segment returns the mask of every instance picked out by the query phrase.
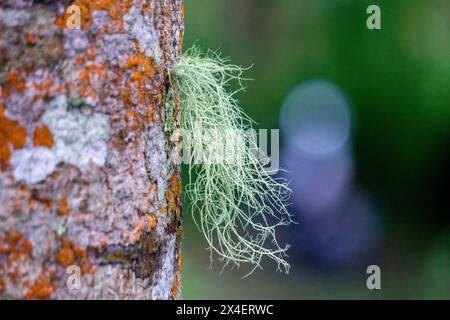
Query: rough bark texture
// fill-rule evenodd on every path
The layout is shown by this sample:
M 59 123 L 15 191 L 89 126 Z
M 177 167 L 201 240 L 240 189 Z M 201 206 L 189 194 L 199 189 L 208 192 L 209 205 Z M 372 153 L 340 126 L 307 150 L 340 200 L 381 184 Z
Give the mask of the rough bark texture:
M 0 293 L 3 297 L 26 298 L 65 298 L 180 299 L 181 184 L 180 175 L 180 142 L 175 134 L 164 131 L 165 112 L 164 107 L 168 84 L 167 71 L 180 54 L 183 30 L 183 0 L 86 0 L 64 1 L 0 0 L 0 282 Z M 81 30 L 67 29 L 67 22 L 70 16 L 66 10 L 71 3 L 81 8 Z M 70 289 L 66 283 L 72 273 L 68 274 L 68 266 L 78 266 L 81 273 L 80 289 Z

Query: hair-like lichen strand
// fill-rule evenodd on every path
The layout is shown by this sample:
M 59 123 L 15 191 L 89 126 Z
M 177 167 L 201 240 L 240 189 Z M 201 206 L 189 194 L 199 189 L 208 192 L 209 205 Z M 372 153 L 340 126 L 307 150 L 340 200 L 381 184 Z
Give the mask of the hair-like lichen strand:
M 261 266 L 262 258 L 269 257 L 277 263 L 277 269 L 288 272 L 290 266 L 285 259 L 288 245 L 282 246 L 278 243 L 275 231 L 280 226 L 287 225 L 292 221 L 286 207 L 286 202 L 291 192 L 285 180 L 268 175 L 254 152 L 257 147 L 250 137 L 240 133 L 252 127 L 253 122 L 240 107 L 235 97 L 236 92 L 242 90 L 243 68 L 229 63 L 229 60 L 221 57 L 215 52 L 202 53 L 197 47 L 193 47 L 183 54 L 169 72 L 170 81 L 179 99 L 182 131 L 188 133 L 193 141 L 203 141 L 205 130 L 212 129 L 218 132 L 219 139 L 211 139 L 199 144 L 210 151 L 219 150 L 226 137 L 236 142 L 236 152 L 239 156 L 239 162 L 235 163 L 219 162 L 198 164 L 195 151 L 189 153 L 189 182 L 186 189 L 195 223 L 206 238 L 212 258 L 215 252 L 221 259 L 225 265 L 232 264 L 238 266 L 242 263 L 249 263 L 255 266 L 251 272 Z M 233 80 L 240 86 L 237 91 L 230 91 L 230 85 Z M 200 146 L 194 143 L 194 149 Z

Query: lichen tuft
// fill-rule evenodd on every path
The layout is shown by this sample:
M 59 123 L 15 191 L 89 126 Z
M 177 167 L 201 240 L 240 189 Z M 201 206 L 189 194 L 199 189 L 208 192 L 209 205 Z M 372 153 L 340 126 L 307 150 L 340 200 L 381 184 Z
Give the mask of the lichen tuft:
M 290 224 L 291 218 L 286 207 L 286 202 L 291 191 L 284 180 L 274 178 L 267 174 L 257 157 L 256 147 L 251 137 L 242 133 L 251 128 L 253 121 L 243 112 L 234 96 L 236 92 L 229 90 L 230 81 L 236 81 L 242 91 L 241 83 L 243 70 L 240 66 L 230 65 L 228 60 L 213 52 L 202 54 L 198 47 L 190 48 L 170 69 L 170 81 L 180 102 L 181 123 L 183 131 L 183 141 L 189 140 L 194 142 L 193 148 L 186 150 L 189 167 L 189 183 L 186 189 L 190 200 L 190 207 L 194 220 L 208 242 L 211 258 L 213 253 L 218 254 L 224 265 L 233 264 L 238 266 L 243 263 L 249 263 L 254 266 L 250 273 L 260 266 L 264 257 L 268 257 L 276 261 L 278 270 L 289 271 L 289 264 L 285 259 L 288 245 L 282 246 L 278 243 L 275 232 L 278 227 Z M 229 154 L 221 162 L 211 158 L 217 157 L 217 150 L 223 150 L 224 141 L 234 141 L 234 156 L 239 161 L 229 161 Z M 207 130 L 216 132 L 205 140 Z M 198 153 L 202 154 L 201 163 L 198 162 Z

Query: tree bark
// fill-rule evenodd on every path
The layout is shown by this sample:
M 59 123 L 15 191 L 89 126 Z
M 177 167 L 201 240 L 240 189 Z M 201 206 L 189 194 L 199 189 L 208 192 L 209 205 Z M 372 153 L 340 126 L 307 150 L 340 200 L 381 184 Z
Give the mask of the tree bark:
M 180 170 L 181 156 L 180 142 L 176 135 L 164 130 L 166 93 L 168 86 L 167 71 L 181 52 L 183 28 L 183 0 L 86 0 L 64 1 L 0 0 L 0 295 L 9 298 L 100 299 L 180 299 L 181 192 Z M 72 3 L 80 9 L 80 20 L 74 20 L 73 9 L 67 10 Z

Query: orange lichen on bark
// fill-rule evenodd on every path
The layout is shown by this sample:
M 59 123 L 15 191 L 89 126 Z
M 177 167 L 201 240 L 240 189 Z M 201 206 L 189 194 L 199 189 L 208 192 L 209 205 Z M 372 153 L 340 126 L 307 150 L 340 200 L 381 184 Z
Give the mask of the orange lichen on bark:
M 181 252 L 178 256 L 177 266 L 176 269 L 176 273 L 172 288 L 171 293 L 172 291 L 172 296 L 175 300 L 177 298 L 179 289 L 180 282 L 180 275 L 182 264 L 182 257 Z
M 0 285 L 5 291 L 7 280 L 17 285 L 20 279 L 25 284 L 26 280 L 20 268 L 26 261 L 32 257 L 33 253 L 31 242 L 23 237 L 23 233 L 15 229 L 10 229 L 0 237 L 0 258 L 1 262 L 0 267 Z M 0 287 L 0 293 L 2 291 Z
M 179 203 L 181 195 L 181 182 L 178 178 L 175 172 L 172 176 L 172 188 L 167 190 L 165 194 L 168 206 L 168 210 L 177 212 L 178 214 L 179 210 L 178 203 Z
M 15 70 L 12 70 L 7 73 L 7 84 L 9 85 L 10 89 L 11 87 L 17 90 L 18 92 L 23 94 L 24 91 L 26 87 L 24 75 L 20 72 Z
M 53 272 L 45 271 L 38 277 L 27 291 L 24 296 L 24 298 L 29 299 L 51 299 L 51 294 L 55 291 L 55 287 L 51 279 L 53 275 Z
M 178 272 L 175 276 L 175 277 L 171 291 L 172 295 L 173 298 L 176 299 L 178 295 L 178 294 L 180 279 Z
M 131 243 L 135 243 L 138 242 L 143 232 L 147 231 L 152 230 L 156 227 L 157 222 L 157 218 L 155 214 L 154 213 L 150 213 L 150 214 L 140 217 L 135 217 L 134 228 L 128 235 L 131 240 Z
M 36 211 L 37 207 L 37 202 L 32 198 L 34 197 L 29 196 L 28 200 L 29 208 L 30 212 L 32 212 Z
M 32 44 L 36 44 L 39 40 L 39 36 L 35 34 L 27 32 L 24 33 L 24 38 L 27 43 Z
M 56 257 L 57 262 L 61 265 L 65 267 L 69 267 L 68 266 L 73 264 L 75 260 L 75 256 L 74 251 L 70 242 L 66 240 L 63 240 L 63 244 L 62 242 L 60 249 L 57 254 Z
M 130 110 L 126 110 L 125 113 L 125 117 L 126 125 L 127 129 L 134 131 L 138 130 L 140 127 L 140 122 L 139 120 L 140 118 L 137 112 Z
M 5 115 L 4 108 L 1 104 L 0 106 L 0 171 L 7 165 L 9 165 L 9 161 L 11 153 L 10 147 L 11 145 L 14 149 L 18 149 L 24 146 L 26 142 L 26 129 L 20 126 L 18 122 L 13 120 L 8 119 Z
M 0 255 L 8 255 L 8 261 L 15 261 L 21 257 L 25 255 L 26 256 L 32 256 L 33 252 L 31 243 L 28 239 L 23 239 L 23 234 L 15 229 L 11 229 L 3 235 L 1 239 L 0 246 Z
M 147 118 L 150 120 L 152 120 L 154 116 L 155 111 L 154 108 L 150 107 L 148 107 L 147 110 Z
M 91 79 L 95 76 L 101 77 L 104 76 L 105 72 L 105 68 L 103 65 L 95 63 L 90 63 L 85 66 L 84 70 L 81 71 L 78 76 L 78 79 L 82 81 L 87 85 L 89 85 L 91 81 Z
M 73 4 L 77 6 L 80 10 L 80 25 L 81 29 L 85 29 L 89 27 L 92 22 L 92 11 L 103 10 L 107 11 L 116 27 L 123 27 L 123 15 L 127 13 L 131 7 L 133 0 L 75 0 Z M 56 26 L 63 27 L 67 27 L 67 23 L 69 18 L 73 13 L 67 10 L 66 10 L 63 15 L 58 17 L 54 22 Z
M 96 63 L 88 63 L 84 68 L 78 75 L 78 78 L 81 82 L 81 86 L 79 92 L 80 96 L 85 97 L 91 97 L 92 99 L 96 99 L 97 95 L 95 88 L 96 88 L 99 81 L 102 81 L 105 75 L 105 68 L 103 65 Z
M 147 217 L 148 221 L 148 224 L 151 229 L 154 229 L 156 226 L 157 222 L 157 218 L 155 214 L 153 213 L 152 213 Z
M 134 68 L 133 74 L 131 80 L 132 81 L 140 80 L 146 77 L 152 77 L 155 75 L 156 71 L 153 64 L 152 58 L 142 54 L 139 50 L 137 55 L 129 55 L 123 69 Z
M 129 84 L 128 81 L 122 89 L 121 87 L 121 94 L 123 102 L 127 105 L 134 105 L 130 98 L 132 90 L 131 89 L 131 84 L 136 90 L 137 94 L 137 98 L 140 104 L 149 105 L 148 101 L 150 94 L 147 88 L 157 71 L 153 63 L 153 59 L 142 53 L 138 42 L 135 42 L 136 52 L 134 55 L 129 55 L 121 70 L 124 73 L 131 68 L 132 71 Z
M 59 204 L 57 212 L 58 212 L 58 215 L 62 215 L 60 216 L 66 215 L 71 212 L 71 208 L 68 205 L 68 201 L 66 197 L 64 197 L 60 200 Z
M 90 268 L 89 264 L 87 260 L 87 253 L 86 249 L 82 249 L 79 245 L 74 245 L 68 237 L 63 237 L 60 248 L 56 256 L 56 260 L 61 266 L 66 267 L 70 265 L 78 265 L 82 274 L 86 273 Z
M 168 210 L 176 210 L 177 205 L 176 200 L 176 199 L 173 192 L 171 190 L 167 190 L 165 193 L 168 206 Z
M 178 178 L 176 174 L 173 174 L 172 177 L 172 187 L 177 197 L 181 196 L 182 188 L 181 180 L 179 179 Z
M 41 203 L 47 208 L 53 207 L 52 206 L 53 203 L 52 200 L 48 198 L 43 194 L 39 193 L 35 193 L 31 196 L 32 198 L 32 199 L 37 201 Z
M 53 147 L 54 143 L 53 137 L 49 128 L 45 125 L 38 127 L 36 127 L 34 131 L 33 144 L 35 146 L 44 146 L 49 148 Z
M 90 8 L 89 1 L 76 1 L 72 4 L 74 4 L 79 7 L 80 13 L 80 23 L 79 27 L 84 30 L 84 29 L 88 28 L 92 21 L 92 17 Z M 54 24 L 59 27 L 66 28 L 71 28 L 73 27 L 69 25 L 69 19 L 74 13 L 66 9 L 63 15 L 59 16 L 55 19 Z
M 33 99 L 33 103 L 42 98 L 47 99 L 50 97 L 53 92 L 61 92 L 63 88 L 64 87 L 60 85 L 53 89 L 55 81 L 53 75 L 47 71 L 47 75 L 43 81 L 33 81 L 32 86 L 36 89 L 37 93 L 35 95 Z
M 153 58 L 147 56 L 141 52 L 138 42 L 135 42 L 135 52 L 127 57 L 126 61 L 123 62 L 116 78 L 111 80 L 117 84 L 117 90 L 120 94 L 120 100 L 124 103 L 125 109 L 123 120 L 125 121 L 125 127 L 126 131 L 136 131 L 143 128 L 153 120 L 154 108 L 151 106 L 155 104 L 152 100 L 153 95 L 149 86 L 157 72 L 153 62 Z M 135 111 L 137 105 L 147 106 L 145 114 Z M 123 77 L 129 77 L 129 81 L 123 81 Z
M 182 54 L 183 42 L 183 38 L 184 34 L 182 30 L 180 30 L 179 35 L 179 52 L 180 56 Z M 185 6 L 183 1 L 182 6 L 181 12 L 182 16 L 182 20 L 184 21 L 185 11 Z

